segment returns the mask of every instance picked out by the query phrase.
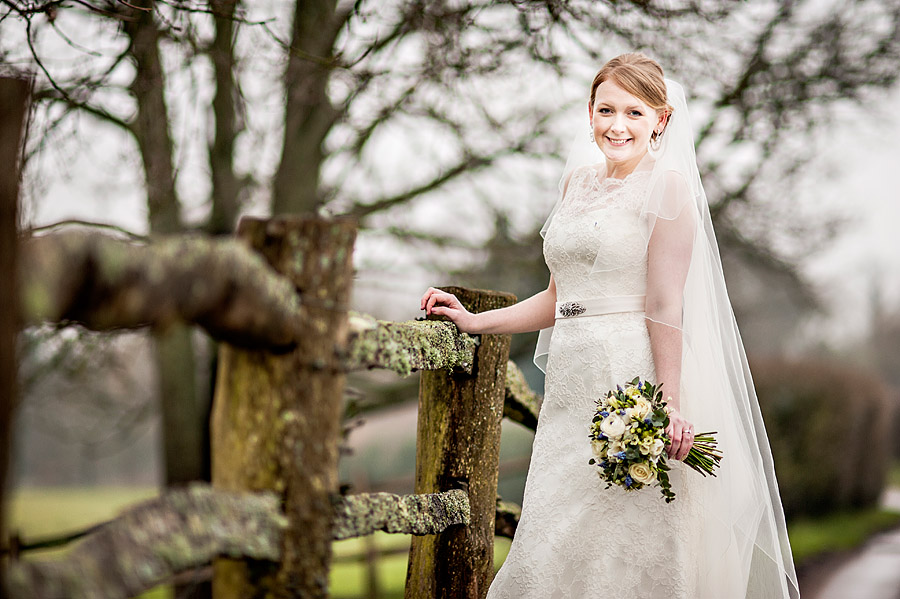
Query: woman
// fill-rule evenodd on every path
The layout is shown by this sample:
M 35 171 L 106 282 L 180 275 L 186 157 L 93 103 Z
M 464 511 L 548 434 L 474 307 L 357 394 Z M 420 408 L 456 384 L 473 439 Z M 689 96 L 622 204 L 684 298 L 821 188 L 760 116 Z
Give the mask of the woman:
M 659 64 L 639 54 L 626 54 L 609 61 L 594 78 L 588 105 L 591 143 L 576 144 L 561 183 L 560 197 L 543 229 L 545 258 L 552 274 L 548 289 L 511 307 L 478 314 L 468 313 L 452 295 L 431 287 L 421 299 L 425 313 L 447 316 L 463 331 L 473 333 L 514 333 L 542 329 L 534 361 L 546 367 L 545 398 L 536 432 L 520 522 L 508 557 L 490 588 L 487 598 L 734 599 L 799 597 L 771 457 L 759 408 L 725 288 L 706 201 L 697 168 L 689 119 L 681 86 L 665 79 Z M 668 429 L 673 503 L 666 504 L 655 487 L 629 492 L 603 484 L 588 462 L 592 454 L 587 434 L 596 398 L 636 376 L 662 384 L 671 410 Z M 692 445 L 695 425 L 704 431 L 716 431 L 725 458 L 716 478 L 704 477 L 680 464 Z

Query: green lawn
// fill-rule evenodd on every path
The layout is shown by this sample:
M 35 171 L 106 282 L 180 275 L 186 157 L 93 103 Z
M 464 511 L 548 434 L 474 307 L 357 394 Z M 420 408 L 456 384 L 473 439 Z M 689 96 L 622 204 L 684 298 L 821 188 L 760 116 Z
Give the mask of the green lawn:
M 900 513 L 875 509 L 869 509 L 856 512 L 838 513 L 814 519 L 799 519 L 790 523 L 788 529 L 794 561 L 800 563 L 813 556 L 824 553 L 847 550 L 858 546 L 874 533 L 900 525 Z
M 155 489 L 113 488 L 79 489 L 28 489 L 16 493 L 7 505 L 10 529 L 19 533 L 26 542 L 78 530 L 92 524 L 112 518 L 124 507 L 155 495 Z M 378 561 L 374 574 L 385 599 L 402 598 L 405 576 L 409 536 L 378 533 L 367 539 L 352 539 L 335 543 L 335 560 L 331 577 L 332 597 L 346 599 L 363 596 L 368 583 L 368 569 L 363 562 L 348 559 L 365 553 L 370 543 L 379 551 L 401 550 Z M 801 519 L 789 524 L 789 534 L 795 559 L 799 563 L 817 553 L 844 550 L 857 546 L 875 532 L 900 524 L 900 514 L 873 509 L 858 512 L 837 514 L 817 519 Z M 508 553 L 509 541 L 498 537 L 495 547 L 495 564 L 498 568 Z M 173 595 L 168 587 L 162 586 L 144 595 L 144 599 L 170 599 Z M 35 557 L 50 557 L 59 554 L 61 549 L 31 553 Z M 900 468 L 895 467 L 892 476 L 900 476 Z

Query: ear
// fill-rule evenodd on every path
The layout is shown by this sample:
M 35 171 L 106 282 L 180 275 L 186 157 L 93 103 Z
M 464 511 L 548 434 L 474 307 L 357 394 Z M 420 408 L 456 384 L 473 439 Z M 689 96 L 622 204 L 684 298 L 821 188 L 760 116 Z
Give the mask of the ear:
M 593 112 L 593 107 L 590 100 L 588 100 L 587 105 L 588 112 L 589 116 L 589 123 L 592 128 L 593 124 L 592 126 Z
M 656 129 L 661 132 L 665 130 L 667 123 L 669 115 L 668 110 L 664 109 L 658 112 L 658 122 L 655 128 Z

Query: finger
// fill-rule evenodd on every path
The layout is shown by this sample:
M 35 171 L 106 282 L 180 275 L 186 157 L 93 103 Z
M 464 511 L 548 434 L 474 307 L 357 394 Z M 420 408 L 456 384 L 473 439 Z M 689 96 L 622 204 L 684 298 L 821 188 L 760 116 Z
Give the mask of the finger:
M 681 446 L 680 447 L 678 459 L 682 460 L 686 458 L 693 444 L 694 436 L 692 427 L 687 426 L 683 429 Z
M 421 299 L 420 305 L 420 309 L 425 309 L 427 303 L 430 298 L 436 291 L 436 289 L 430 286 L 423 295 Z
M 681 447 L 682 437 L 682 426 L 677 423 L 673 423 L 673 433 L 671 438 L 672 440 L 669 450 L 669 456 L 673 458 L 677 456 L 679 451 Z
M 426 304 L 426 314 L 433 314 L 433 308 L 440 298 L 438 293 L 433 293 L 428 300 Z
M 693 444 L 693 434 L 686 434 L 683 438 L 679 453 L 678 460 L 683 461 L 687 456 Z

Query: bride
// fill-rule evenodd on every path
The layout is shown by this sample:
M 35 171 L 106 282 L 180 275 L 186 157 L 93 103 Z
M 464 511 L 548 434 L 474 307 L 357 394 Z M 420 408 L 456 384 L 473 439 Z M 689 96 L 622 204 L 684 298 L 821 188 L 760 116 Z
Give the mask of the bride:
M 508 556 L 488 591 L 488 599 L 629 599 L 751 599 L 799 598 L 799 594 L 767 438 L 746 360 L 725 287 L 707 203 L 696 164 L 690 123 L 682 86 L 664 78 L 660 64 L 640 54 L 626 54 L 610 60 L 594 77 L 588 104 L 590 133 L 576 142 L 560 184 L 560 196 L 542 230 L 545 258 L 552 274 L 547 289 L 511 307 L 475 314 L 469 313 L 453 295 L 431 287 L 420 301 L 426 313 L 446 316 L 464 332 L 502 334 L 542 330 L 534 360 L 546 371 L 545 396 L 536 432 L 519 525 Z M 596 398 L 636 376 L 662 384 L 670 410 L 668 453 L 675 501 L 667 505 L 654 487 L 631 492 L 605 486 L 589 463 L 592 450 L 587 436 Z M 680 463 L 692 446 L 695 427 L 716 432 L 725 457 L 716 477 L 703 477 Z

